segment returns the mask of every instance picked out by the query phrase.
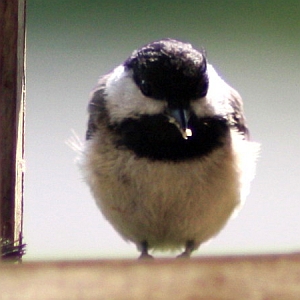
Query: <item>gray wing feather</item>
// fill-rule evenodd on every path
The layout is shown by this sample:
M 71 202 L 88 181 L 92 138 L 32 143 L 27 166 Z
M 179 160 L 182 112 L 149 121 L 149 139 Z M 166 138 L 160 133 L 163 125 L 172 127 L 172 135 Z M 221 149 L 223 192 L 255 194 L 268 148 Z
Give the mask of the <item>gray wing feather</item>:
M 94 91 L 92 93 L 91 99 L 88 106 L 89 119 L 88 120 L 88 127 L 86 133 L 86 140 L 87 140 L 91 139 L 97 130 L 99 125 L 99 120 L 107 116 L 106 107 L 106 98 L 105 100 L 106 92 L 106 84 L 108 77 L 109 79 L 110 74 L 104 76 L 99 79 L 98 84 Z
M 244 115 L 243 108 L 243 104 L 241 96 L 235 90 L 231 88 L 228 99 L 230 105 L 233 109 L 233 112 L 231 113 L 229 117 L 229 121 L 230 125 L 236 128 L 238 132 L 239 132 L 244 135 L 245 139 L 249 139 L 249 132 Z

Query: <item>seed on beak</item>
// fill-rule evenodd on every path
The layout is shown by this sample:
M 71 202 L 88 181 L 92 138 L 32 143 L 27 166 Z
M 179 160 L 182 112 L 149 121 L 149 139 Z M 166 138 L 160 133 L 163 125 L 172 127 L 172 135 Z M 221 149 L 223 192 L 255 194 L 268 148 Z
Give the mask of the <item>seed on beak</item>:
M 185 132 L 187 137 L 191 137 L 192 135 L 192 130 L 190 128 L 186 128 Z
M 183 109 L 173 109 L 168 111 L 167 115 L 169 122 L 173 124 L 177 127 L 181 134 L 184 139 L 186 140 L 190 137 L 192 136 L 192 130 L 186 126 L 188 126 L 189 114 L 189 113 L 187 110 Z

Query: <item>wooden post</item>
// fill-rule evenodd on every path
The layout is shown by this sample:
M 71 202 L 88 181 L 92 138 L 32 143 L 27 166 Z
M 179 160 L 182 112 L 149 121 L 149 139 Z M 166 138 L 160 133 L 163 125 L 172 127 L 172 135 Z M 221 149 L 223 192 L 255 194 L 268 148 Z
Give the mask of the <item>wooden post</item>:
M 25 59 L 25 0 L 1 0 L 0 3 L 0 244 L 1 252 L 0 257 L 3 259 L 9 259 L 13 261 L 20 261 L 23 253 L 22 236 L 23 185 L 23 168 L 24 146 L 24 114 L 25 92 L 25 69 L 24 65 Z

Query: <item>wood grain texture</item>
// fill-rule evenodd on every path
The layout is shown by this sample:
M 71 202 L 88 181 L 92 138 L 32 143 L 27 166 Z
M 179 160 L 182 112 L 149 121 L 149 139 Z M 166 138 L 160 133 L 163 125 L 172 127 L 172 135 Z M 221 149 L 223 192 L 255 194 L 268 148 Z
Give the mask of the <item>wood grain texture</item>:
M 0 3 L 0 106 L 0 238 L 1 258 L 9 257 L 14 259 L 14 251 L 19 249 L 21 243 L 22 233 L 22 208 L 23 186 L 23 166 L 24 144 L 24 105 L 25 83 L 24 59 L 25 51 L 25 0 L 1 0 Z
M 145 261 L 135 260 L 119 260 L 56 262 L 43 262 L 25 263 L 21 265 L 14 265 L 4 264 L 0 265 L 0 291 L 1 299 L 132 299 L 168 299 L 243 300 L 287 300 L 300 299 L 300 254 L 282 255 L 245 256 L 229 257 L 216 257 L 185 259 L 161 259 Z

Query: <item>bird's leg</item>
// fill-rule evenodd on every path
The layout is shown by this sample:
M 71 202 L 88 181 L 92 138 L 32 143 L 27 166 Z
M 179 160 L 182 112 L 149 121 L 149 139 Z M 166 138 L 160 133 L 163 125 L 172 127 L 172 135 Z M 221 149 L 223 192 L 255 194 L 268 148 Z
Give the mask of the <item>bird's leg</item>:
M 149 253 L 148 255 L 148 243 L 145 239 L 145 241 L 142 241 L 141 244 L 141 254 L 139 258 L 140 259 L 153 259 L 153 255 L 152 257 Z
M 176 257 L 178 258 L 190 258 L 191 253 L 195 250 L 195 244 L 193 240 L 188 240 L 186 243 L 185 251 L 181 253 L 181 254 Z

